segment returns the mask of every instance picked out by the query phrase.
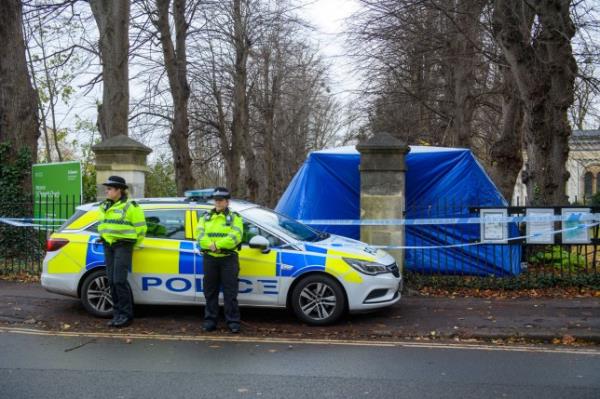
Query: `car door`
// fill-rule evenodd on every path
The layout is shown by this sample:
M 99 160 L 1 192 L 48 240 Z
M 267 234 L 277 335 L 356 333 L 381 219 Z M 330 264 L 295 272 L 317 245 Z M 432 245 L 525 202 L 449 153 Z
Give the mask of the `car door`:
M 242 305 L 264 305 L 275 306 L 279 304 L 279 280 L 277 273 L 278 246 L 283 243 L 280 239 L 262 229 L 254 223 L 244 220 L 244 232 L 241 247 L 238 252 L 240 264 L 238 302 Z M 262 235 L 270 241 L 272 247 L 267 251 L 263 251 L 249 247 L 249 239 L 258 234 Z M 197 278 L 203 277 L 202 256 L 199 251 L 196 259 L 196 268 Z M 197 293 L 197 300 L 202 303 L 206 302 L 201 288 Z M 206 210 L 198 210 L 195 220 L 204 216 Z M 197 237 L 195 227 L 193 232 L 195 240 Z
M 239 252 L 240 265 L 239 288 L 239 299 L 245 303 L 251 305 L 267 305 L 272 306 L 279 305 L 279 297 L 281 292 L 278 271 L 279 248 L 285 243 L 282 240 L 263 229 L 258 225 L 247 220 L 244 220 L 244 231 L 241 248 Z M 266 252 L 249 246 L 250 239 L 257 235 L 261 235 L 269 240 L 270 246 Z
M 133 251 L 133 269 L 130 281 L 137 303 L 193 303 L 195 299 L 196 286 L 194 246 L 190 225 L 191 221 L 191 211 L 184 209 L 148 209 L 144 211 L 148 229 L 141 248 Z

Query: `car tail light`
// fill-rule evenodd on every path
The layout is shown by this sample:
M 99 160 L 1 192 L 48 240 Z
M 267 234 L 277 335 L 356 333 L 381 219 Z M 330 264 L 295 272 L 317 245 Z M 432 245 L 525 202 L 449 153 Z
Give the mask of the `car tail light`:
M 46 249 L 48 252 L 52 252 L 57 250 L 63 247 L 70 242 L 69 241 L 68 239 L 60 238 L 50 238 L 49 240 L 48 238 L 46 245 Z

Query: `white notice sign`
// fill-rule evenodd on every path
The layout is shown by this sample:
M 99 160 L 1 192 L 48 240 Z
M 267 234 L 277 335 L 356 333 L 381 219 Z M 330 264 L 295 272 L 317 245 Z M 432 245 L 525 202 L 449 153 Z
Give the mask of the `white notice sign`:
M 480 209 L 480 216 L 481 220 L 480 225 L 481 237 L 480 241 L 483 243 L 508 243 L 508 224 L 506 223 L 507 213 L 507 209 Z
M 586 244 L 590 242 L 589 232 L 589 228 L 584 227 L 588 222 L 590 214 L 590 208 L 562 208 L 562 229 L 565 230 L 562 234 L 562 242 L 565 244 Z
M 526 226 L 526 241 L 530 244 L 554 244 L 554 233 L 553 235 L 554 227 L 554 210 L 550 208 L 544 209 L 527 209 L 526 212 L 527 221 Z

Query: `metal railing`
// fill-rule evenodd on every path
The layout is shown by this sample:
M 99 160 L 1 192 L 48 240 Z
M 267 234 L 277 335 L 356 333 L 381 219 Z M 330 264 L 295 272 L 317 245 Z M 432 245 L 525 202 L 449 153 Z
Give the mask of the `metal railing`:
M 41 273 L 42 264 L 45 255 L 46 237 L 54 231 L 75 212 L 77 206 L 81 205 L 81 198 L 77 196 L 39 196 L 19 202 L 7 202 L 0 204 L 0 274 L 30 273 L 35 274 Z
M 590 240 L 588 243 L 575 244 L 563 243 L 561 239 L 561 222 L 553 222 L 555 232 L 552 244 L 534 244 L 528 242 L 526 222 L 508 222 L 508 241 L 504 243 L 481 243 L 481 228 L 479 224 L 431 225 L 420 226 L 406 225 L 406 234 L 405 271 L 421 278 L 423 276 L 458 276 L 481 277 L 498 281 L 502 285 L 502 280 L 535 281 L 546 281 L 550 285 L 558 282 L 563 283 L 586 284 L 586 281 L 600 279 L 599 226 L 595 224 L 588 228 Z M 473 206 L 443 201 L 434 205 L 408 207 L 406 214 L 406 218 L 479 218 L 482 205 Z M 493 209 L 505 209 L 508 216 L 518 218 L 526 216 L 526 207 L 510 207 L 494 206 Z M 574 206 L 556 207 L 544 207 L 554 210 L 555 215 L 561 215 L 562 208 L 579 208 Z M 586 207 L 594 214 L 600 211 L 597 207 Z

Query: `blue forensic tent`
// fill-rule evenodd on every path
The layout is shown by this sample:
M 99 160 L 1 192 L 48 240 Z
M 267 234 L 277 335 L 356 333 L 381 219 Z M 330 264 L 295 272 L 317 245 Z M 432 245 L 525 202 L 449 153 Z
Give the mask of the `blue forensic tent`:
M 406 218 L 478 217 L 478 214 L 469 212 L 469 207 L 484 206 L 496 206 L 505 207 L 507 203 L 470 150 L 421 146 L 411 146 L 411 151 L 407 154 L 406 195 Z M 480 239 L 480 228 L 478 224 L 457 224 L 453 225 L 423 225 L 406 227 L 406 246 L 423 248 L 407 249 L 405 253 L 405 268 L 412 271 L 431 273 L 483 275 L 515 275 L 520 273 L 521 247 L 517 244 L 483 244 L 471 245 Z M 300 220 L 346 219 L 358 220 L 360 216 L 360 175 L 359 171 L 360 155 L 353 146 L 312 152 L 290 183 L 276 207 L 276 211 Z M 360 237 L 360 227 L 356 225 L 314 225 L 317 229 L 357 239 Z M 509 236 L 514 237 L 519 236 L 516 224 L 509 226 Z M 457 244 L 472 244 L 448 248 L 438 247 Z

